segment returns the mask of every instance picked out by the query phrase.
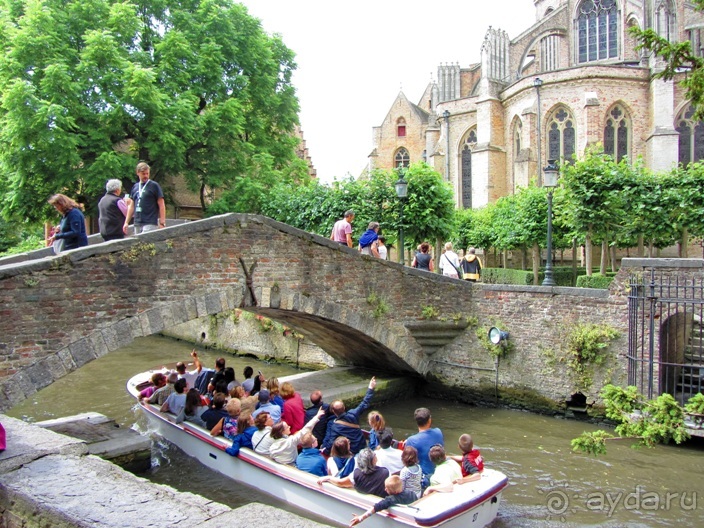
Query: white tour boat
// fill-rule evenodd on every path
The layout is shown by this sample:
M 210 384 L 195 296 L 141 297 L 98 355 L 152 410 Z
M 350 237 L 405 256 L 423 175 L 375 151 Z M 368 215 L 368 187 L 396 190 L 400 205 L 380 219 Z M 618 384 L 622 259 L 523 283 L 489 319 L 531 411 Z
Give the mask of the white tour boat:
M 348 525 L 354 514 L 361 514 L 381 499 L 375 496 L 362 494 L 352 489 L 341 488 L 329 483 L 317 484 L 318 477 L 293 467 L 280 464 L 247 448 L 241 449 L 238 458 L 224 452 L 232 443 L 222 436 L 212 437 L 207 430 L 189 422 L 177 424 L 173 414 L 160 412 L 158 406 L 140 404 L 141 409 L 148 419 L 151 429 L 206 466 L 230 478 L 247 484 L 296 506 L 343 525 Z M 507 477 L 499 471 L 485 468 L 479 480 L 454 486 L 453 492 L 434 493 L 406 506 L 399 505 L 373 515 L 363 522 L 362 526 L 369 528 L 437 527 L 448 528 L 481 528 L 492 522 L 498 513 L 502 492 L 508 483 Z M 133 376 L 127 383 L 127 390 L 138 400 L 138 385 L 149 380 L 154 370 Z

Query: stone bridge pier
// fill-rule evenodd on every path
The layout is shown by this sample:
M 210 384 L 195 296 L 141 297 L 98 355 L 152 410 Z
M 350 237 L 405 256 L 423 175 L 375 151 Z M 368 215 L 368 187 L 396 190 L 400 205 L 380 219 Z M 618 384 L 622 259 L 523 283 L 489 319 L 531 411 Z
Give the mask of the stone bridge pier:
M 421 376 L 469 401 L 500 393 L 519 401 L 527 393 L 533 399 L 525 405 L 558 405 L 577 389 L 559 360 L 568 330 L 579 322 L 607 322 L 619 330 L 622 337 L 613 344 L 614 360 L 609 377 L 620 376 L 624 368 L 618 357 L 625 349 L 628 307 L 621 292 L 549 287 L 517 287 L 466 283 L 362 255 L 352 249 L 261 216 L 228 214 L 39 259 L 0 260 L 0 409 L 7 408 L 86 363 L 130 343 L 134 338 L 158 333 L 177 324 L 239 308 L 268 317 L 296 329 L 342 364 Z M 497 365 L 482 339 L 485 326 L 502 325 L 511 335 L 511 352 Z M 592 395 L 598 393 L 602 379 L 596 379 L 593 387 L 582 389 Z

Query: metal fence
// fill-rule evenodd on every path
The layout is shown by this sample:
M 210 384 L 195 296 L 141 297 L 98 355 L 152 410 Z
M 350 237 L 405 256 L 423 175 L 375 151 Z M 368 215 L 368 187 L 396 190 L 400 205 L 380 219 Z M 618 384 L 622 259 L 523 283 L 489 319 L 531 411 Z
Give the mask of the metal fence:
M 686 278 L 671 272 L 657 273 L 653 270 L 644 274 L 632 274 L 629 281 L 628 383 L 637 387 L 642 394 L 652 398 L 664 393 L 671 393 L 681 405 L 687 403 L 688 399 L 704 389 L 704 280 Z

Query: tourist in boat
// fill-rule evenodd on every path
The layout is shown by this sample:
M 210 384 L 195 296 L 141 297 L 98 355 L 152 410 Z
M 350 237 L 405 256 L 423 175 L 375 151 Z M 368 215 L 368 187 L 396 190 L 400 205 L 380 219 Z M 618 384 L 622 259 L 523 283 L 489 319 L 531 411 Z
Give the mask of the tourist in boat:
M 217 381 L 224 380 L 224 371 L 226 364 L 225 358 L 221 357 L 216 359 L 215 366 L 215 371 L 212 377 L 209 382 L 207 392 L 211 395 L 216 389 Z
M 349 439 L 343 436 L 336 438 L 333 444 L 330 455 L 327 461 L 328 474 L 338 478 L 343 478 L 351 474 L 355 468 L 355 457 L 351 452 Z
M 266 380 L 266 388 L 269 392 L 270 401 L 274 404 L 279 406 L 282 413 L 284 406 L 284 401 L 280 393 L 280 387 L 278 378 L 274 377 Z
M 174 384 L 174 392 L 170 394 L 160 409 L 161 412 L 170 412 L 178 416 L 185 407 L 186 397 L 185 390 L 187 387 L 187 383 L 185 379 L 178 379 Z
M 251 415 L 251 412 L 245 410 L 240 413 L 237 424 L 237 434 L 233 439 L 232 445 L 226 449 L 226 452 L 232 456 L 238 456 L 240 449 L 244 447 L 251 449 L 253 449 L 252 439 L 254 434 L 258 430 Z
M 256 418 L 260 413 L 265 412 L 269 414 L 276 424 L 281 421 L 281 408 L 270 400 L 270 392 L 266 389 L 261 389 L 258 394 L 258 398 L 259 404 L 257 408 L 253 413 L 253 417 Z
M 193 358 L 194 362 L 195 369 L 189 372 L 185 363 L 183 362 L 178 362 L 176 366 L 176 370 L 179 375 L 179 377 L 185 379 L 187 382 L 188 388 L 194 388 L 196 385 L 196 381 L 203 368 L 202 364 L 195 349 L 193 349 L 191 353 L 191 357 Z
M 376 380 L 373 376 L 370 381 L 368 389 L 362 402 L 355 408 L 347 412 L 344 403 L 340 400 L 335 400 L 330 407 L 334 415 L 328 422 L 328 426 L 323 445 L 324 451 L 329 454 L 334 440 L 339 436 L 344 436 L 350 439 L 350 446 L 353 454 L 360 452 L 366 445 L 366 441 L 359 424 L 359 419 L 362 413 L 368 409 L 376 386 Z
M 296 467 L 299 469 L 320 477 L 328 475 L 326 461 L 324 457 L 317 448 L 317 440 L 312 433 L 306 433 L 301 436 L 300 444 L 301 450 L 296 459 Z
M 254 418 L 254 423 L 258 430 L 252 434 L 252 441 L 253 449 L 258 453 L 264 455 L 269 455 L 270 447 L 274 440 L 270 435 L 274 421 L 270 414 L 266 412 L 262 412 Z
M 217 436 L 221 434 L 229 440 L 233 440 L 237 433 L 238 420 L 241 410 L 241 402 L 237 399 L 231 399 L 225 404 L 225 409 L 229 415 L 220 420 L 211 430 L 210 434 L 213 436 Z
M 326 411 L 315 426 L 312 433 L 316 438 L 318 445 L 322 446 L 325 437 L 328 421 L 332 413 L 329 408 L 328 404 L 323 402 L 323 393 L 319 390 L 314 390 L 310 395 L 311 407 L 307 408 L 305 412 L 305 421 L 308 421 L 317 414 L 319 408 L 322 407 Z
M 208 408 L 204 403 L 199 392 L 196 388 L 192 388 L 187 391 L 185 405 L 183 411 L 176 417 L 176 423 L 181 423 L 184 421 L 190 422 L 202 427 L 207 427 L 201 416 Z
M 207 430 L 212 430 L 222 419 L 230 416 L 224 408 L 226 402 L 226 398 L 225 394 L 219 393 L 215 393 L 211 403 L 209 409 L 200 416 L 205 421 Z
M 396 475 L 391 475 L 385 480 L 384 485 L 387 497 L 373 506 L 361 515 L 354 515 L 349 525 L 351 527 L 363 521 L 375 513 L 389 508 L 395 505 L 404 504 L 410 504 L 418 500 L 414 493 L 408 490 L 404 489 L 402 479 Z
M 237 398 L 235 399 L 241 400 L 246 397 L 246 393 L 242 386 L 238 385 L 234 387 L 229 391 L 229 395 L 230 399 Z
M 412 491 L 416 496 L 416 498 L 420 498 L 422 494 L 422 479 L 423 475 L 421 466 L 418 463 L 418 454 L 416 449 L 411 446 L 404 446 L 401 457 L 404 466 L 400 473 L 400 477 L 403 483 L 404 489 Z
M 433 474 L 430 478 L 430 486 L 424 491 L 424 496 L 437 491 L 446 492 L 452 491 L 455 481 L 462 479 L 462 471 L 460 465 L 455 461 L 447 457 L 443 446 L 439 445 L 431 446 L 429 453 L 430 459 L 435 466 L 435 470 Z
M 471 481 L 480 478 L 480 474 L 484 468 L 483 460 L 479 449 L 475 449 L 472 436 L 468 434 L 462 434 L 459 439 L 458 445 L 463 454 L 462 456 L 451 456 L 452 459 L 460 464 L 462 472 L 462 479 L 455 483 L 462 483 Z
M 139 393 L 139 397 L 140 401 L 146 398 L 147 399 L 151 397 L 155 391 L 162 387 L 166 385 L 167 379 L 165 375 L 161 372 L 153 373 L 150 379 L 150 385 L 145 388 Z
M 416 448 L 418 452 L 418 460 L 423 470 L 424 476 L 429 477 L 435 470 L 435 466 L 431 461 L 429 457 L 429 452 L 431 447 L 437 444 L 444 445 L 444 441 L 442 431 L 438 428 L 432 428 L 432 419 L 430 411 L 426 408 L 417 408 L 414 413 L 414 418 L 418 427 L 418 433 L 411 436 L 405 441 L 405 446 L 411 446 Z M 427 486 L 428 482 L 423 483 Z
M 404 466 L 401 455 L 402 455 L 402 451 L 394 447 L 393 446 L 393 430 L 386 428 L 381 434 L 378 448 L 375 452 L 377 459 L 377 465 L 388 469 L 390 474 L 398 474 L 402 470 Z
M 282 421 L 286 421 L 289 425 L 291 429 L 291 433 L 294 434 L 301 430 L 306 422 L 305 419 L 305 411 L 302 399 L 299 393 L 296 392 L 293 385 L 289 382 L 284 382 L 281 386 L 280 394 L 284 402 L 282 417 Z
M 243 371 L 244 381 L 242 382 L 242 386 L 246 393 L 248 394 L 252 393 L 252 391 L 254 384 L 254 379 L 252 378 L 254 371 L 251 366 L 246 366 Z
M 291 428 L 286 421 L 282 420 L 274 425 L 271 430 L 270 435 L 273 441 L 269 449 L 269 455 L 277 462 L 288 465 L 294 464 L 298 455 L 298 451 L 297 447 L 300 439 L 303 434 L 310 432 L 324 412 L 321 408 L 318 414 L 296 433 L 292 435 Z
M 386 426 L 383 416 L 377 411 L 371 411 L 367 417 L 368 423 L 370 427 L 368 442 L 371 449 L 376 450 L 379 445 L 379 439 Z
M 152 395 L 146 402 L 150 404 L 155 404 L 161 407 L 167 399 L 174 391 L 174 385 L 178 379 L 178 374 L 175 372 L 171 372 L 166 378 L 167 383 L 162 387 L 155 391 Z
M 363 448 L 356 457 L 356 468 L 351 474 L 343 478 L 339 478 L 331 476 L 323 477 L 317 481 L 321 485 L 327 481 L 339 487 L 348 488 L 353 488 L 360 493 L 376 495 L 382 497 L 386 497 L 387 493 L 384 486 L 384 482 L 389 475 L 388 469 L 377 466 L 375 452 L 368 448 Z

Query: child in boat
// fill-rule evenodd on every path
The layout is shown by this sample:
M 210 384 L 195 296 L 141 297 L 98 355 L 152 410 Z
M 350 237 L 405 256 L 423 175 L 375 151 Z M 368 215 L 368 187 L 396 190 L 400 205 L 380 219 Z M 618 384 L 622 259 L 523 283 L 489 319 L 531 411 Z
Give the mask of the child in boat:
M 370 449 L 375 450 L 379 445 L 379 440 L 380 440 L 382 431 L 386 428 L 385 421 L 382 415 L 376 411 L 372 411 L 367 415 L 368 423 L 370 427 L 370 431 L 368 440 Z
M 384 485 L 387 497 L 377 503 L 361 515 L 354 515 L 349 525 L 351 527 L 363 521 L 375 513 L 389 508 L 398 504 L 409 504 L 417 500 L 417 496 L 412 491 L 404 489 L 402 479 L 396 475 L 392 475 L 384 480 Z
M 422 493 L 422 485 L 421 485 L 423 474 L 422 469 L 418 463 L 418 452 L 413 446 L 405 446 L 402 452 L 401 459 L 404 465 L 404 469 L 401 469 L 400 476 L 403 485 L 403 489 L 413 492 L 416 496 L 416 498 L 420 498 Z
M 254 421 L 249 410 L 245 410 L 240 413 L 237 423 L 237 435 L 234 437 L 232 446 L 228 447 L 225 451 L 232 456 L 238 456 L 241 447 L 245 447 L 251 449 L 253 449 L 252 439 L 255 432 L 258 430 L 254 423 Z
M 312 433 L 304 433 L 300 440 L 301 450 L 296 459 L 296 467 L 299 469 L 320 477 L 328 475 L 326 461 L 324 457 L 317 448 L 317 440 Z
M 462 477 L 457 483 L 461 483 L 479 479 L 479 475 L 484 469 L 483 459 L 479 450 L 474 448 L 472 436 L 468 434 L 464 434 L 460 436 L 458 445 L 464 455 L 450 457 L 461 465 Z
M 430 486 L 424 491 L 424 496 L 437 491 L 444 492 L 452 491 L 455 482 L 462 479 L 462 471 L 460 466 L 455 460 L 446 457 L 444 447 L 438 444 L 431 447 L 429 454 L 430 461 L 435 465 L 435 471 L 430 478 Z

